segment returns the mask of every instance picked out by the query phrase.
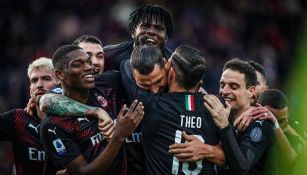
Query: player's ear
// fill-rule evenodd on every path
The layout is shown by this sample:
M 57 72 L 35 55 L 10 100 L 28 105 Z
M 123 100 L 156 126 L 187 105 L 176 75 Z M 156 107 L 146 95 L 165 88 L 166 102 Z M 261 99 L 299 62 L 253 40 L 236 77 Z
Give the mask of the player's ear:
M 164 67 L 167 71 L 168 69 L 169 71 L 170 65 L 169 59 L 168 61 L 166 58 L 163 58 L 164 66 Z
M 131 33 L 131 37 L 134 39 L 136 36 L 135 35 L 135 31 L 134 29 Z
M 56 69 L 55 72 L 55 74 L 58 80 L 63 80 L 64 79 L 64 75 L 63 70 Z
M 256 92 L 255 86 L 250 86 L 248 89 L 249 92 L 248 97 L 252 98 L 255 94 Z

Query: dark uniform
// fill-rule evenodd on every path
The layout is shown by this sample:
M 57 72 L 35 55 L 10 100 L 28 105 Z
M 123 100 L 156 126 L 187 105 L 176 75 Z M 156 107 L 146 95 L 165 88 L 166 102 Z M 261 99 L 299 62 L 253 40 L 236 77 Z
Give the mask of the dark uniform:
M 304 152 L 304 143 L 306 143 L 306 137 L 307 135 L 303 128 L 297 121 L 290 117 L 288 119 L 291 124 L 287 124 L 285 128 L 283 128 L 283 131 L 285 135 L 291 146 L 297 154 L 297 157 L 295 161 L 291 163 L 280 160 L 283 158 L 279 158 L 279 169 L 280 175 L 284 175 L 295 174 L 296 172 L 294 171 L 295 167 L 296 164 L 302 160 L 300 160 L 304 155 L 303 150 Z M 276 155 L 279 156 L 279 154 Z
M 61 168 L 68 163 L 82 154 L 87 162 L 90 162 L 95 159 L 98 155 L 106 146 L 108 142 L 102 136 L 98 128 L 98 122 L 96 118 L 88 117 L 77 117 L 47 116 L 42 122 L 42 134 L 41 138 L 49 156 L 53 163 L 57 168 Z M 95 88 L 90 90 L 90 95 L 86 104 L 92 106 L 100 107 L 108 112 L 111 117 L 115 118 L 119 111 L 121 104 L 115 88 L 117 85 L 116 76 L 107 76 L 109 75 L 115 75 L 111 73 L 105 73 L 107 74 L 102 74 L 96 77 L 97 81 Z M 127 167 L 125 148 L 123 147 L 120 151 L 106 174 L 110 174 L 119 175 L 126 174 L 126 165 Z M 114 84 L 105 84 L 104 82 L 114 79 Z
M 143 175 L 145 174 L 144 167 L 145 166 L 144 162 L 143 147 L 141 143 L 142 143 L 142 135 L 141 130 L 139 125 L 132 134 L 132 135 L 127 137 L 126 142 L 127 149 L 128 167 L 128 174 L 131 175 Z M 126 60 L 130 60 L 131 54 L 133 50 L 134 46 L 133 47 L 134 43 L 133 41 L 128 41 L 113 45 L 108 45 L 104 47 L 103 47 L 105 59 L 104 71 L 113 70 L 120 70 L 121 65 L 122 61 Z M 172 53 L 172 51 L 166 47 L 163 47 L 163 53 L 166 58 L 170 57 Z M 127 97 L 128 99 L 126 103 L 129 105 L 134 99 Z M 131 68 L 129 68 L 129 69 L 131 73 Z M 125 83 L 122 84 L 126 85 Z M 123 94 L 122 97 L 124 96 Z
M 145 173 L 145 167 L 144 152 L 142 142 L 143 142 L 143 138 L 141 130 L 141 127 L 142 123 L 140 123 L 138 127 L 134 130 L 132 134 L 126 138 L 127 157 L 128 163 L 128 174 L 131 175 L 144 175 Z M 134 83 L 134 79 L 132 73 L 130 64 L 130 60 L 128 59 L 129 60 L 124 60 L 121 64 L 120 69 L 120 73 L 125 75 L 123 76 L 122 77 L 122 81 L 123 87 L 125 86 L 129 86 Z M 136 96 L 131 92 L 127 92 L 124 90 L 126 93 L 126 100 L 128 104 L 129 104 L 133 103 L 131 102 L 136 99 Z
M 12 144 L 14 153 L 14 157 L 16 166 L 16 171 L 17 175 L 31 174 L 32 175 L 42 175 L 45 161 L 46 157 L 46 154 L 40 141 L 40 119 L 36 116 L 31 116 L 22 109 L 14 109 L 0 115 L 0 141 L 10 141 Z M 52 168 L 47 170 L 47 174 L 54 175 L 56 171 Z
M 176 143 L 184 143 L 185 141 L 182 137 L 182 131 L 185 131 L 189 134 L 195 135 L 206 144 L 214 145 L 218 144 L 217 130 L 210 114 L 203 106 L 203 94 L 199 93 L 174 93 L 152 94 L 139 89 L 131 78 L 132 74 L 130 71 L 126 72 L 120 71 L 125 85 L 124 87 L 128 94 L 128 98 L 132 99 L 136 98 L 144 103 L 145 114 L 141 124 L 146 167 L 146 174 L 214 174 L 213 165 L 206 160 L 201 160 L 194 163 L 182 163 L 176 158 L 168 152 L 170 145 Z M 122 62 L 121 69 L 124 68 L 129 71 L 129 61 Z
M 227 163 L 229 166 L 229 170 L 226 174 L 234 174 L 239 175 L 243 174 L 256 175 L 271 174 L 276 171 L 272 165 L 272 163 L 276 165 L 276 159 L 272 160 L 273 158 L 269 156 L 271 151 L 276 151 L 276 149 L 272 146 L 274 138 L 274 133 L 273 126 L 271 122 L 267 120 L 257 120 L 250 124 L 250 125 L 244 132 L 240 133 L 236 133 L 234 127 L 230 125 L 220 130 L 219 129 L 219 133 L 223 148 L 226 158 Z M 269 169 L 267 165 L 271 164 Z
M 104 47 L 103 47 L 105 59 L 104 71 L 111 70 L 119 70 L 121 62 L 124 60 L 130 59 L 131 54 L 133 50 L 133 46 L 134 42 L 132 41 L 126 42 L 128 41 L 113 45 L 108 45 Z M 167 59 L 171 57 L 172 51 L 166 47 L 163 48 L 163 53 L 164 55 Z

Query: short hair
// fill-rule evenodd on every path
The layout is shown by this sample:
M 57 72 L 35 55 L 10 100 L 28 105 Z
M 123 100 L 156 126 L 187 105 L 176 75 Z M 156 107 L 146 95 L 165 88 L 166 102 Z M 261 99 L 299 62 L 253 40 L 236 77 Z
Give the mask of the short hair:
M 159 5 L 148 4 L 140 7 L 132 12 L 129 17 L 129 21 L 128 30 L 130 34 L 132 34 L 140 23 L 144 21 L 150 21 L 152 20 L 161 21 L 164 25 L 166 29 L 166 34 L 168 38 L 171 38 L 173 34 L 173 23 L 169 12 L 163 7 Z
M 195 87 L 200 84 L 199 83 L 203 77 L 205 72 L 205 59 L 203 55 L 199 50 L 188 45 L 182 45 L 178 47 L 177 47 L 175 51 L 172 55 L 170 59 L 171 61 L 171 68 L 172 66 L 176 75 L 176 80 L 179 86 L 180 86 L 186 89 L 190 89 Z
M 286 95 L 281 91 L 277 89 L 269 89 L 261 94 L 258 99 L 258 103 L 262 105 L 263 106 L 269 106 L 275 109 L 282 109 L 286 107 L 288 107 L 288 99 Z
M 240 73 L 244 74 L 244 79 L 246 84 L 246 88 L 248 88 L 252 86 L 256 86 L 257 82 L 257 78 L 256 73 L 254 67 L 249 64 L 248 62 L 244 61 L 241 60 L 237 58 L 234 58 L 228 61 L 224 64 L 223 71 L 229 69 L 240 72 Z
M 69 59 L 69 57 L 67 57 L 67 54 L 75 50 L 82 49 L 80 50 L 84 50 L 80 47 L 75 45 L 64 45 L 62 46 L 55 51 L 52 57 L 52 61 L 55 68 L 56 69 L 63 69 L 64 67 L 63 61 Z
M 156 64 L 162 68 L 164 64 L 164 60 L 165 61 L 162 53 L 160 49 L 152 45 L 148 45 L 144 44 L 145 45 L 140 45 L 134 48 L 134 49 L 131 55 L 131 68 L 137 70 L 140 74 L 145 75 L 146 75 L 150 74 L 153 70 Z
M 249 60 L 248 63 L 252 66 L 253 66 L 255 70 L 259 72 L 264 78 L 266 84 L 267 78 L 267 74 L 265 69 L 263 65 L 259 64 L 259 63 L 252 60 Z
M 30 77 L 32 72 L 33 72 L 33 70 L 43 69 L 46 70 L 54 71 L 54 67 L 52 63 L 52 60 L 49 58 L 43 57 L 39 57 L 41 58 L 38 58 L 30 64 L 29 65 L 27 70 L 27 74 L 29 78 Z
M 95 36 L 91 35 L 83 35 L 79 37 L 73 41 L 72 45 L 79 45 L 81 42 L 90 43 L 98 44 L 102 46 L 102 42 Z

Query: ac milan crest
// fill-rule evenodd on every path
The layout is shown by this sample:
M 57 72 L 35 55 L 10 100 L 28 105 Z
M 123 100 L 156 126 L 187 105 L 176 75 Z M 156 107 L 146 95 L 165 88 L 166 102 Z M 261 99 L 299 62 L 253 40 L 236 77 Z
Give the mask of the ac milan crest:
M 102 107 L 106 107 L 108 104 L 107 100 L 103 97 L 101 96 L 97 96 L 97 98 L 100 103 Z

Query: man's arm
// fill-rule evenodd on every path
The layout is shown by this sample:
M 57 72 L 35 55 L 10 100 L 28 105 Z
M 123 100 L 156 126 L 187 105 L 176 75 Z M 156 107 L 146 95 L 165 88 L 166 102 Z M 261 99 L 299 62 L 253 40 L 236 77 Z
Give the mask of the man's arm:
M 40 110 L 48 114 L 50 114 L 62 116 L 72 116 L 76 117 L 81 116 L 88 116 L 95 117 L 100 120 L 99 121 L 99 128 L 101 132 L 106 139 L 108 139 L 112 136 L 114 129 L 115 126 L 113 121 L 107 112 L 101 108 L 89 106 L 78 102 L 72 99 L 62 95 L 58 94 L 46 94 L 41 97 L 39 104 Z
M 260 119 L 258 120 L 269 120 L 274 124 L 275 134 L 277 141 L 277 147 L 279 152 L 278 152 L 281 158 L 281 161 L 287 164 L 293 164 L 297 157 L 297 153 L 296 152 L 289 142 L 283 131 L 280 127 L 278 121 L 274 115 L 268 108 L 264 107 L 263 107 L 258 104 L 256 108 L 254 108 L 251 112 L 251 117 L 252 115 L 254 120 Z
M 43 136 L 42 134 L 41 137 L 45 148 L 53 148 L 53 146 L 56 146 L 57 150 L 51 149 L 45 149 L 49 151 L 50 158 L 52 158 L 53 162 L 60 162 L 57 166 L 65 166 L 70 173 L 76 175 L 94 175 L 103 174 L 107 172 L 113 161 L 117 155 L 126 137 L 131 134 L 141 121 L 144 114 L 144 108 L 141 102 L 134 101 L 128 111 L 126 111 L 126 107 L 122 108 L 118 115 L 117 122 L 113 137 L 110 140 L 107 145 L 99 155 L 91 162 L 86 162 L 86 161 L 83 155 L 78 155 L 75 157 L 68 151 L 67 147 L 71 147 L 71 145 L 74 145 L 74 150 L 78 150 L 78 146 L 70 136 L 66 134 L 68 138 L 64 140 L 63 138 L 60 142 L 57 138 L 60 132 L 60 130 L 54 128 L 54 126 L 50 126 L 42 125 Z M 64 160 L 57 160 L 59 159 L 63 159 L 64 155 L 72 156 L 74 158 L 70 161 L 69 159 Z M 66 144 L 66 142 L 69 138 L 72 141 Z M 57 141 L 57 144 L 54 142 Z M 66 161 L 68 160 L 68 164 Z
M 118 115 L 117 121 L 117 125 L 115 129 L 113 137 L 112 137 L 104 150 L 91 162 L 87 164 L 82 155 L 78 157 L 69 163 L 67 165 L 68 170 L 74 174 L 79 175 L 86 175 L 84 174 L 92 175 L 105 173 L 108 170 L 119 151 L 121 147 L 127 136 L 131 134 L 140 122 L 144 114 L 144 108 L 141 102 L 134 101 L 126 114 L 124 114 L 126 110 L 125 106 L 122 108 Z
M 217 127 L 220 128 L 219 133 L 222 144 L 223 149 L 226 156 L 226 159 L 232 173 L 235 174 L 247 174 L 250 170 L 257 162 L 272 141 L 273 131 L 272 125 L 267 121 L 256 121 L 248 128 L 249 130 L 243 135 L 241 140 L 237 141 L 233 127 L 229 125 L 228 121 L 228 117 L 230 110 L 231 106 L 226 102 L 227 107 L 225 108 L 218 98 L 212 95 L 207 95 L 204 97 L 205 101 L 205 106 L 211 114 Z
M 57 94 L 46 94 L 42 96 L 40 100 L 39 105 L 40 110 L 48 114 L 54 115 L 65 116 L 72 116 L 76 117 L 81 116 L 90 116 L 95 117 L 100 120 L 104 123 L 108 123 L 112 122 L 112 120 L 108 113 L 104 110 L 100 108 L 86 105 L 65 96 Z
M 100 108 L 96 107 L 92 107 L 78 102 L 68 97 L 58 94 L 46 94 L 41 97 L 39 104 L 40 110 L 48 114 L 64 116 L 83 116 L 88 112 L 92 110 L 97 110 Z
M 249 109 L 245 111 L 238 117 L 234 120 L 233 125 L 236 129 L 239 132 L 243 132 L 247 129 L 251 122 L 255 121 L 254 120 L 250 114 L 252 110 L 255 107 L 250 107 Z
M 209 145 L 202 142 L 196 137 L 191 135 L 187 135 L 184 131 L 183 133 L 183 138 L 188 142 L 186 143 L 178 143 L 174 144 L 169 147 L 169 151 L 170 153 L 175 155 L 178 159 L 179 160 L 183 162 L 195 162 L 199 160 L 206 159 L 211 163 L 214 164 L 219 165 L 223 165 L 225 160 L 225 156 L 223 151 L 220 145 Z

